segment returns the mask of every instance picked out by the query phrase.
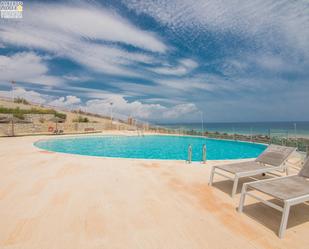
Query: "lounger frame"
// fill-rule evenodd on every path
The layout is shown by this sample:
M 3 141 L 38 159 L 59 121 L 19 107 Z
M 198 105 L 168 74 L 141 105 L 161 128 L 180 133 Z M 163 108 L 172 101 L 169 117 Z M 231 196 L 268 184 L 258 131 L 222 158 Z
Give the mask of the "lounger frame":
M 209 185 L 210 186 L 212 186 L 215 174 L 219 175 L 226 178 L 227 179 L 233 181 L 233 186 L 231 196 L 234 197 L 236 193 L 239 179 L 245 177 L 251 177 L 261 174 L 272 173 L 270 172 L 277 171 L 286 172 L 286 175 L 289 175 L 287 162 L 289 158 L 289 155 L 282 163 L 281 165 L 277 166 L 269 167 L 265 167 L 263 168 L 264 163 L 260 163 L 261 165 L 261 169 L 254 170 L 235 173 L 228 172 L 222 169 L 220 169 L 220 166 L 213 166 L 210 174 Z M 232 177 L 230 176 L 221 172 L 216 171 L 218 170 L 223 171 L 228 173 L 229 174 L 234 176 Z M 296 147 L 290 154 L 290 155 L 294 153 L 296 151 Z
M 245 177 L 252 177 L 261 174 L 265 173 L 269 173 L 273 171 L 279 171 L 284 172 L 284 170 L 288 176 L 288 168 L 287 170 L 286 162 L 285 162 L 280 166 L 268 167 L 262 168 L 263 166 L 261 163 L 261 169 L 252 171 L 241 172 L 237 173 L 232 173 L 228 172 L 231 176 L 228 175 L 217 171 L 218 170 L 227 172 L 215 166 L 213 166 L 213 167 L 210 174 L 209 186 L 212 186 L 215 174 L 219 175 L 226 178 L 227 179 L 233 181 L 233 186 L 231 196 L 234 197 L 236 193 L 239 179 Z
M 279 238 L 283 238 L 284 235 L 286 230 L 289 215 L 290 209 L 290 207 L 304 202 L 309 201 L 309 194 L 300 196 L 301 197 L 292 198 L 285 200 L 281 200 L 277 198 L 275 198 L 283 202 L 283 207 L 266 200 L 257 195 L 250 192 L 248 192 L 251 183 L 246 183 L 244 184 L 243 184 L 241 196 L 239 205 L 238 210 L 238 212 L 242 213 L 243 211 L 246 195 L 247 195 L 261 202 L 266 205 L 271 207 L 281 212 L 282 212 L 282 216 L 279 230 L 278 234 Z M 263 182 L 272 181 L 275 179 L 273 178 L 271 179 L 267 179 L 259 181 L 259 182 Z M 281 179 L 290 177 L 292 176 L 287 176 L 285 177 L 281 177 Z M 261 193 L 261 191 L 260 191 L 253 188 L 252 189 L 257 191 Z M 269 195 L 269 196 L 273 197 L 274 199 L 274 196 Z M 267 195 L 266 193 L 262 192 L 263 193 Z

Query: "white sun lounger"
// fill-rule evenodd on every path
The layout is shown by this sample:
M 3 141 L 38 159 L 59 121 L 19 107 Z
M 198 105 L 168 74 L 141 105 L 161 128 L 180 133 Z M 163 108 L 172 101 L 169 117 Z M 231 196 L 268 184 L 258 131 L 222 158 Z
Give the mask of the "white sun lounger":
M 246 194 L 273 208 L 282 212 L 282 216 L 279 231 L 279 237 L 282 238 L 285 232 L 289 215 L 290 207 L 304 202 L 309 201 L 309 160 L 308 158 L 298 175 L 289 176 L 269 179 L 254 182 L 250 183 L 246 183 L 243 185 L 241 197 L 238 210 L 240 212 L 244 211 L 243 210 Z M 265 200 L 251 192 L 248 192 L 249 189 L 258 191 L 268 195 L 283 202 L 283 207 L 266 200 Z
M 253 161 L 242 162 L 223 165 L 213 166 L 210 176 L 209 185 L 213 185 L 214 175 L 217 174 L 226 178 L 234 182 L 232 190 L 232 197 L 234 197 L 236 192 L 239 178 L 248 177 L 252 177 L 261 174 L 269 173 L 273 171 L 285 171 L 288 175 L 288 171 L 286 162 L 288 158 L 297 148 L 292 147 L 288 147 L 276 145 L 270 145 L 258 158 Z M 230 174 L 228 175 L 224 173 Z

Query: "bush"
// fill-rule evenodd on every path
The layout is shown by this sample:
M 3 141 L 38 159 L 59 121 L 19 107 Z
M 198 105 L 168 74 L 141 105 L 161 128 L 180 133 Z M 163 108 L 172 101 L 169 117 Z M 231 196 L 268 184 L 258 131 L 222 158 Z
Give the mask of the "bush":
M 73 122 L 84 123 L 88 123 L 89 121 L 90 120 L 86 117 L 79 116 L 78 118 L 73 120 Z
M 9 114 L 13 114 L 13 116 L 22 119 L 24 119 L 24 114 L 53 114 L 57 117 L 64 119 L 66 119 L 66 114 L 62 113 L 60 113 L 52 109 L 40 109 L 36 108 L 26 109 L 20 109 L 19 107 L 15 108 L 11 108 L 1 107 L 0 105 L 0 113 Z
M 18 103 L 22 104 L 29 105 L 29 103 L 26 99 L 22 98 L 15 98 L 14 101 L 14 103 Z
M 57 112 L 54 113 L 56 117 L 64 119 L 66 119 L 66 114 Z

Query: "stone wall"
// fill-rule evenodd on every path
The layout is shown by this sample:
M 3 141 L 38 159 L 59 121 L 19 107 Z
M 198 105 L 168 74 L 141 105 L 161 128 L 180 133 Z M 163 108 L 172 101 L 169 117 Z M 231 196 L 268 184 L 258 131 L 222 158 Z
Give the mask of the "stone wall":
M 54 114 L 24 114 L 24 116 L 25 120 L 30 122 L 37 123 L 41 123 L 49 120 L 53 118 L 54 116 Z
M 7 136 L 12 135 L 13 131 L 15 135 L 24 134 L 33 134 L 42 133 L 47 130 L 47 125 L 45 128 L 44 125 L 31 123 L 17 123 L 12 126 L 12 124 L 10 123 L 0 123 L 0 136 Z
M 13 114 L 10 114 L 0 113 L 0 117 L 9 118 L 13 117 Z
M 78 133 L 97 132 L 105 130 L 110 129 L 106 124 L 100 123 L 58 123 L 58 124 L 50 122 L 45 123 L 15 123 L 12 130 L 12 123 L 0 123 L 0 136 L 10 136 L 13 129 L 15 135 L 36 134 L 49 134 L 53 133 L 56 129 L 61 130 L 65 133 Z

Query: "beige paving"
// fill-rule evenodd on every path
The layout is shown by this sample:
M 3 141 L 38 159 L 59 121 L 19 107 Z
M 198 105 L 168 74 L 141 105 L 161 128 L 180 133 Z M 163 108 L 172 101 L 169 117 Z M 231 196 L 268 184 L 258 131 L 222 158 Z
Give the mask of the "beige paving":
M 239 199 L 239 193 L 234 200 L 228 195 L 232 183 L 215 178 L 219 181 L 212 188 L 207 186 L 210 166 L 216 163 L 227 163 L 225 162 L 209 162 L 205 165 L 197 163 L 189 165 L 183 162 L 112 159 L 64 154 L 42 151 L 33 146 L 33 142 L 44 137 L 0 138 L 0 249 L 62 249 L 66 248 L 79 249 L 126 248 L 139 249 L 179 249 L 183 248 L 220 249 L 258 249 L 267 248 L 306 249 L 309 244 L 309 205 L 303 204 L 292 209 L 287 232 L 285 238 L 281 240 L 276 235 L 280 220 L 280 213 L 248 199 L 244 214 L 238 214 L 235 209 Z

